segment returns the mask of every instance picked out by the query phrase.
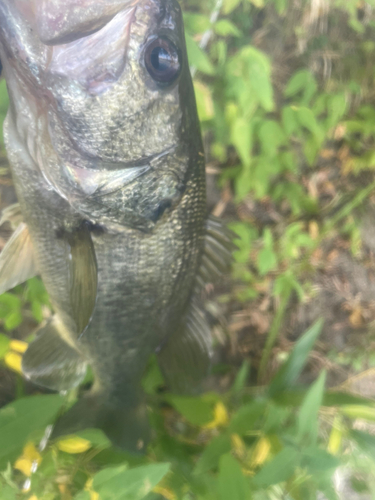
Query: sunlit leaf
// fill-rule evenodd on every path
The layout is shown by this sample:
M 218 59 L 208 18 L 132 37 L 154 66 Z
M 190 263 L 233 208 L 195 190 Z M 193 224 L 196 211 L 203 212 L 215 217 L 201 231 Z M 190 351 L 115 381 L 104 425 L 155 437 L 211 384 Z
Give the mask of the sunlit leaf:
M 218 466 L 220 458 L 223 454 L 230 452 L 231 448 L 231 440 L 230 435 L 222 434 L 212 440 L 205 448 L 195 467 L 194 472 L 196 475 L 202 474 L 216 468 Z
M 22 398 L 6 406 L 0 410 L 0 466 L 4 466 L 8 460 L 13 460 L 17 456 L 30 437 L 41 437 L 43 434 L 47 425 L 55 418 L 63 403 L 63 398 L 58 395 L 40 395 L 30 397 Z
M 319 377 L 309 389 L 305 397 L 298 414 L 297 423 L 297 439 L 303 442 L 315 443 L 317 439 L 318 427 L 318 413 L 322 403 L 326 376 L 326 372 L 323 370 Z
M 126 500 L 142 500 L 161 480 L 165 476 L 169 470 L 171 464 L 165 463 L 147 465 L 125 470 L 123 466 L 111 469 L 105 469 L 99 472 L 94 476 L 92 485 L 94 490 L 99 494 L 101 500 L 121 500 L 126 498 Z
M 323 327 L 323 320 L 318 320 L 312 327 L 308 329 L 296 343 L 285 364 L 280 369 L 275 376 L 269 386 L 268 391 L 271 396 L 281 392 L 292 385 L 296 380 L 300 374 L 304 366 L 310 352 L 321 332 Z
M 239 464 L 230 454 L 226 454 L 221 457 L 219 464 L 218 487 L 218 498 L 221 500 L 250 500 L 251 494 L 250 486 L 247 478 L 243 474 Z

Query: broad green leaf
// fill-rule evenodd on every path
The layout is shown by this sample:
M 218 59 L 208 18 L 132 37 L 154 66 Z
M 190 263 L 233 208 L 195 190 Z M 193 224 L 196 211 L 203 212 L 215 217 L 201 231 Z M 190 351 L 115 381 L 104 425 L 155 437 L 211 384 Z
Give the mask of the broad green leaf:
M 299 121 L 298 121 L 296 116 L 296 112 L 294 108 L 290 106 L 284 106 L 282 109 L 282 120 L 284 129 L 287 135 L 290 136 L 297 130 L 298 130 L 300 126 Z
M 241 33 L 239 29 L 232 22 L 227 19 L 221 19 L 215 24 L 214 29 L 216 33 L 217 34 L 221 36 L 227 36 L 231 35 L 236 37 L 240 37 Z
M 291 447 L 286 447 L 261 469 L 259 473 L 254 476 L 253 481 L 254 485 L 261 488 L 266 488 L 272 485 L 288 480 L 293 474 L 296 468 L 300 463 L 301 456 L 299 451 Z
M 281 145 L 285 143 L 286 138 L 284 133 L 281 127 L 276 121 L 272 120 L 265 120 L 262 124 L 259 130 L 258 134 L 264 156 L 265 155 L 268 157 L 274 157 L 278 151 L 278 149 Z
M 220 459 L 219 465 L 218 486 L 218 500 L 249 500 L 251 497 L 251 492 L 249 483 L 243 474 L 239 463 L 233 458 L 231 454 L 225 454 Z
M 274 109 L 273 88 L 271 82 L 271 65 L 267 56 L 262 52 L 251 46 L 248 46 L 241 50 L 240 56 L 246 61 L 246 74 L 248 81 L 258 98 L 260 103 L 264 110 L 269 112 Z
M 256 7 L 260 9 L 264 7 L 265 3 L 265 0 L 246 0 Z
M 277 258 L 276 254 L 272 249 L 268 248 L 264 248 L 258 253 L 257 260 L 257 265 L 260 275 L 263 276 L 269 272 L 275 269 L 277 265 Z
M 321 332 L 323 327 L 323 320 L 319 319 L 312 327 L 308 329 L 296 343 L 285 364 L 280 369 L 274 377 L 269 386 L 268 391 L 271 397 L 288 388 L 296 381 L 304 366 L 310 352 Z
M 230 432 L 238 434 L 241 436 L 245 435 L 248 431 L 253 431 L 256 423 L 260 418 L 264 416 L 267 406 L 267 400 L 258 400 L 260 401 L 255 401 L 242 406 L 235 414 L 232 419 L 229 428 Z
M 198 33 L 202 33 L 209 29 L 211 25 L 209 17 L 205 15 L 194 13 L 189 12 L 185 12 L 183 15 L 185 28 L 187 32 Z
M 234 10 L 242 1 L 243 0 L 224 0 L 223 5 L 223 10 L 224 14 L 228 14 Z
M 90 500 L 94 497 L 87 491 L 80 491 L 75 497 L 74 495 L 74 500 Z
M 168 395 L 166 398 L 167 401 L 193 425 L 201 426 L 207 424 L 213 420 L 213 407 L 212 402 L 203 399 L 198 397 L 182 396 Z
M 168 472 L 170 468 L 170 463 L 161 463 L 155 464 L 147 465 L 125 470 L 123 466 L 113 469 L 105 469 L 96 474 L 93 479 L 93 490 L 99 494 L 101 500 L 140 500 L 146 497 L 151 491 L 162 479 Z
M 28 440 L 36 437 L 40 438 L 43 434 L 47 425 L 53 421 L 62 406 L 64 401 L 62 397 L 58 395 L 40 395 L 22 398 L 6 406 L 0 410 L 0 465 L 1 467 L 9 461 L 14 460 Z
M 284 94 L 287 98 L 295 95 L 302 91 L 303 94 L 303 100 L 305 104 L 309 104 L 308 103 L 317 89 L 317 84 L 314 77 L 308 69 L 301 69 L 294 74 L 289 81 L 285 89 Z
M 340 460 L 323 449 L 322 449 L 317 446 L 310 446 L 312 447 L 303 448 L 303 456 L 301 460 L 301 466 L 305 466 L 312 475 L 320 474 L 327 471 L 335 469 L 340 465 Z
M 10 343 L 10 339 L 5 335 L 4 334 L 0 334 L 0 359 L 3 359 L 4 355 L 8 352 Z
M 195 67 L 199 71 L 208 75 L 212 75 L 215 73 L 215 69 L 206 53 L 202 50 L 192 37 L 186 34 L 186 45 L 188 53 L 189 62 L 190 66 Z
M 194 474 L 199 475 L 207 472 L 214 469 L 218 466 L 219 462 L 221 456 L 227 453 L 231 450 L 231 440 L 229 434 L 222 434 L 212 440 L 205 448 L 194 469 Z
M 307 441 L 312 444 L 316 444 L 318 429 L 318 416 L 319 410 L 322 404 L 326 376 L 326 372 L 324 370 L 308 391 L 303 402 L 298 414 L 297 423 L 297 438 L 301 443 L 305 443 Z
M 252 134 L 252 126 L 250 120 L 242 117 L 238 117 L 234 122 L 231 127 L 231 141 L 236 148 L 244 166 L 249 167 L 251 160 L 251 152 L 253 143 Z
M 75 433 L 75 436 L 89 441 L 94 447 L 101 448 L 107 448 L 111 446 L 111 442 L 104 433 L 104 432 L 99 429 L 86 429 Z
M 361 431 L 352 429 L 350 432 L 349 436 L 355 441 L 362 451 L 374 459 L 375 459 L 375 436 L 366 432 Z
M 208 86 L 197 80 L 194 80 L 194 87 L 197 107 L 199 118 L 201 122 L 209 120 L 214 117 L 214 106 L 213 102 L 210 88 Z

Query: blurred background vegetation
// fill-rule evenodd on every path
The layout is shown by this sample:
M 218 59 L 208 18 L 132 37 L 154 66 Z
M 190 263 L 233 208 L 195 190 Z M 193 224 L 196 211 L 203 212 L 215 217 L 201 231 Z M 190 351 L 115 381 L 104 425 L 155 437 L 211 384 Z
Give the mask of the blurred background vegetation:
M 338 499 L 365 500 L 375 498 L 375 131 L 375 0 L 182 0 L 189 54 L 206 152 L 209 211 L 225 219 L 238 237 L 232 275 L 205 291 L 203 298 L 212 324 L 215 346 L 215 363 L 203 395 L 196 397 L 169 395 L 153 359 L 143 383 L 150 400 L 150 415 L 156 435 L 145 458 L 134 458 L 111 447 L 103 434 L 93 430 L 46 446 L 40 441 L 48 425 L 75 395 L 42 394 L 19 375 L 20 359 L 35 326 L 50 314 L 48 296 L 38 278 L 0 297 L 0 471 L 0 499 L 55 500 L 159 499 L 176 500 L 329 500 Z M 4 149 L 0 153 L 0 205 L 2 209 L 15 201 Z M 7 106 L 5 82 L 0 82 L 0 123 L 4 118 Z M 0 246 L 4 245 L 13 228 L 4 224 L 0 234 Z

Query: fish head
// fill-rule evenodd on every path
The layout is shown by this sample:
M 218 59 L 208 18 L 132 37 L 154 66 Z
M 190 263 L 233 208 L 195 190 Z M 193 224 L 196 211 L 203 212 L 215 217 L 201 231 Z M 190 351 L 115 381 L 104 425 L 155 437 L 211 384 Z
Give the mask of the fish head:
M 0 53 L 12 103 L 10 120 L 14 132 L 25 146 L 29 155 L 48 183 L 77 209 L 97 222 L 102 217 L 128 223 L 152 226 L 165 211 L 177 205 L 181 199 L 193 169 L 199 168 L 202 178 L 202 148 L 193 87 L 188 65 L 181 11 L 176 0 L 11 0 L 0 0 Z

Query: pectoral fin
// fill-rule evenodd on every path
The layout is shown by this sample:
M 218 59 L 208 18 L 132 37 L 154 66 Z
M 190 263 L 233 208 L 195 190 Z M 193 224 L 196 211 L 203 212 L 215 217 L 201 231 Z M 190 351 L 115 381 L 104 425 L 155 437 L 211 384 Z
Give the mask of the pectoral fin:
M 32 244 L 27 226 L 22 222 L 17 228 L 6 244 L 0 255 L 0 294 L 1 294 L 25 281 L 30 278 L 34 277 L 37 273 Z
M 75 320 L 78 334 L 81 335 L 87 327 L 91 319 L 95 307 L 97 292 L 97 266 L 95 252 L 89 229 L 85 223 L 80 228 L 67 234 L 67 239 L 70 247 L 69 262 L 70 295 L 73 314 L 73 319 Z
M 62 391 L 68 390 L 78 385 L 84 378 L 86 371 L 86 363 L 83 359 L 80 354 L 73 346 L 68 344 L 62 337 L 69 338 L 64 331 L 64 327 L 59 318 L 55 316 L 47 324 L 39 329 L 37 333 L 37 338 L 29 346 L 22 359 L 22 370 L 25 376 L 33 382 L 39 385 L 53 390 Z
M 210 328 L 205 317 L 204 313 L 196 303 L 192 302 L 188 313 L 185 327 L 171 334 L 167 341 L 158 354 L 158 358 L 159 364 L 168 386 L 173 392 L 184 393 L 191 393 L 199 390 L 201 382 L 208 373 L 212 354 L 212 344 Z

